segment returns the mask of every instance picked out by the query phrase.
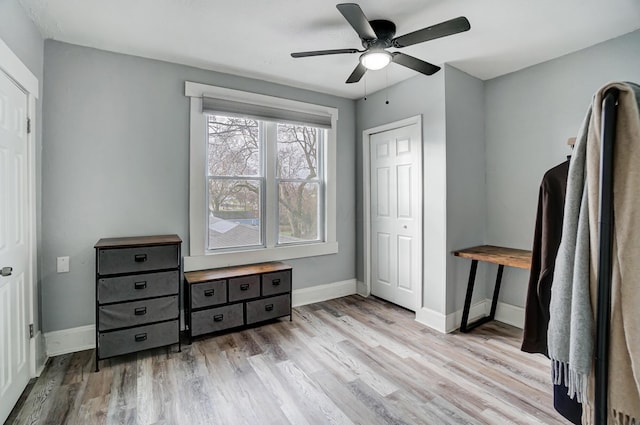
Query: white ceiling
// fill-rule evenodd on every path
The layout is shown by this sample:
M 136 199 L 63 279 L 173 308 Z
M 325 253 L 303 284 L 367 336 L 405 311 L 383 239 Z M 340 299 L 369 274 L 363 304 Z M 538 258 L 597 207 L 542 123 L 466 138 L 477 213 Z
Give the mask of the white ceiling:
M 335 7 L 335 2 L 318 0 L 19 0 L 45 37 L 85 46 L 173 62 L 305 88 L 351 98 L 361 97 L 365 91 L 372 92 L 411 77 L 429 78 L 394 63 L 380 71 L 369 71 L 360 83 L 348 85 L 344 83 L 358 62 L 358 54 L 293 59 L 290 52 L 342 48 L 362 48 L 359 38 Z M 361 0 L 359 4 L 369 19 L 387 19 L 395 22 L 398 36 L 459 16 L 466 16 L 471 24 L 471 31 L 401 49 L 406 53 L 436 64 L 448 63 L 483 80 L 492 78 L 584 48 L 640 28 L 640 0 Z

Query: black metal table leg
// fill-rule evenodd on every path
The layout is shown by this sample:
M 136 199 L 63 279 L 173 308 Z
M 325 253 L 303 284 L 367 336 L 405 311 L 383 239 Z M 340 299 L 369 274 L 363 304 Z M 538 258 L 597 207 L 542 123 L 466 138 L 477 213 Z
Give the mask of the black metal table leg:
M 465 333 L 469 331 L 467 324 L 469 316 L 471 302 L 475 281 L 476 272 L 477 270 L 478 260 L 472 260 L 466 294 L 465 301 L 460 329 L 460 331 Z
M 494 320 L 496 312 L 504 266 L 501 264 L 499 265 L 493 294 L 491 310 L 489 316 L 484 317 L 470 324 L 468 322 L 472 296 L 475 282 L 475 278 L 478 260 L 472 260 L 472 262 L 467 289 L 461 324 L 460 328 L 460 332 L 466 333 L 477 327 L 490 321 Z
M 495 284 L 490 314 L 489 316 L 490 320 L 494 320 L 495 316 L 501 283 L 503 271 L 504 269 L 504 265 L 499 265 L 498 271 Z

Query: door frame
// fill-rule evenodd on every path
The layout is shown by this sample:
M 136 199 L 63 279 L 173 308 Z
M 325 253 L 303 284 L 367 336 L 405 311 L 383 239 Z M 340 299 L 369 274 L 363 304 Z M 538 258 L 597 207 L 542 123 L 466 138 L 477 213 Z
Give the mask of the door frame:
M 11 49 L 7 45 L 0 37 L 0 72 L 4 73 L 18 85 L 27 95 L 28 118 L 30 122 L 30 130 L 27 135 L 27 186 L 27 229 L 28 235 L 27 239 L 28 259 L 26 286 L 28 290 L 27 299 L 27 318 L 29 324 L 34 324 L 35 308 L 34 302 L 37 291 L 37 222 L 36 199 L 36 139 L 37 135 L 36 114 L 36 104 L 39 97 L 39 82 L 35 76 Z M 29 371 L 32 378 L 40 372 L 36 370 L 37 342 L 41 333 L 39 328 L 33 337 L 29 341 Z
M 420 168 L 420 207 L 421 215 L 420 219 L 422 223 L 424 214 L 423 201 L 423 165 L 422 148 L 423 138 L 422 115 L 417 115 L 408 118 L 363 130 L 362 142 L 363 168 L 363 190 L 364 236 L 363 240 L 364 256 L 364 281 L 366 292 L 365 296 L 371 296 L 371 204 L 371 179 L 370 172 L 371 164 L 370 159 L 371 135 L 399 128 L 418 124 L 420 137 L 419 144 L 419 151 L 412 154 Z M 416 312 L 422 307 L 423 303 L 422 297 L 423 293 L 423 281 L 421 273 L 417 290 Z M 421 237 L 421 249 L 424 253 L 423 241 L 423 237 Z M 422 264 L 419 270 L 423 270 Z M 422 228 L 424 234 L 424 225 Z

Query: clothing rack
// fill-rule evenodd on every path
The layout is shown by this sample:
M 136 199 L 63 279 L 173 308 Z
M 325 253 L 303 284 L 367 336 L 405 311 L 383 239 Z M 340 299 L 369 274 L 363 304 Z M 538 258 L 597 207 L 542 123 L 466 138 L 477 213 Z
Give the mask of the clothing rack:
M 619 93 L 618 89 L 609 89 L 604 95 L 602 103 L 601 126 L 601 142 L 600 175 L 599 246 L 596 333 L 595 362 L 595 387 L 594 412 L 596 425 L 606 425 L 608 414 L 608 364 L 611 305 L 612 257 L 613 222 L 613 154 L 616 135 L 617 107 Z

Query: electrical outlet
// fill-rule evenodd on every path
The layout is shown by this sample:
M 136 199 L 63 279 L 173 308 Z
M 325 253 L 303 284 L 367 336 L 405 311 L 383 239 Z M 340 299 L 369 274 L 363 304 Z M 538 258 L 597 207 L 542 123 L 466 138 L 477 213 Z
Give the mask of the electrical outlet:
M 69 262 L 69 256 L 65 256 L 61 257 L 57 257 L 57 272 L 60 273 L 65 273 L 70 271 Z

